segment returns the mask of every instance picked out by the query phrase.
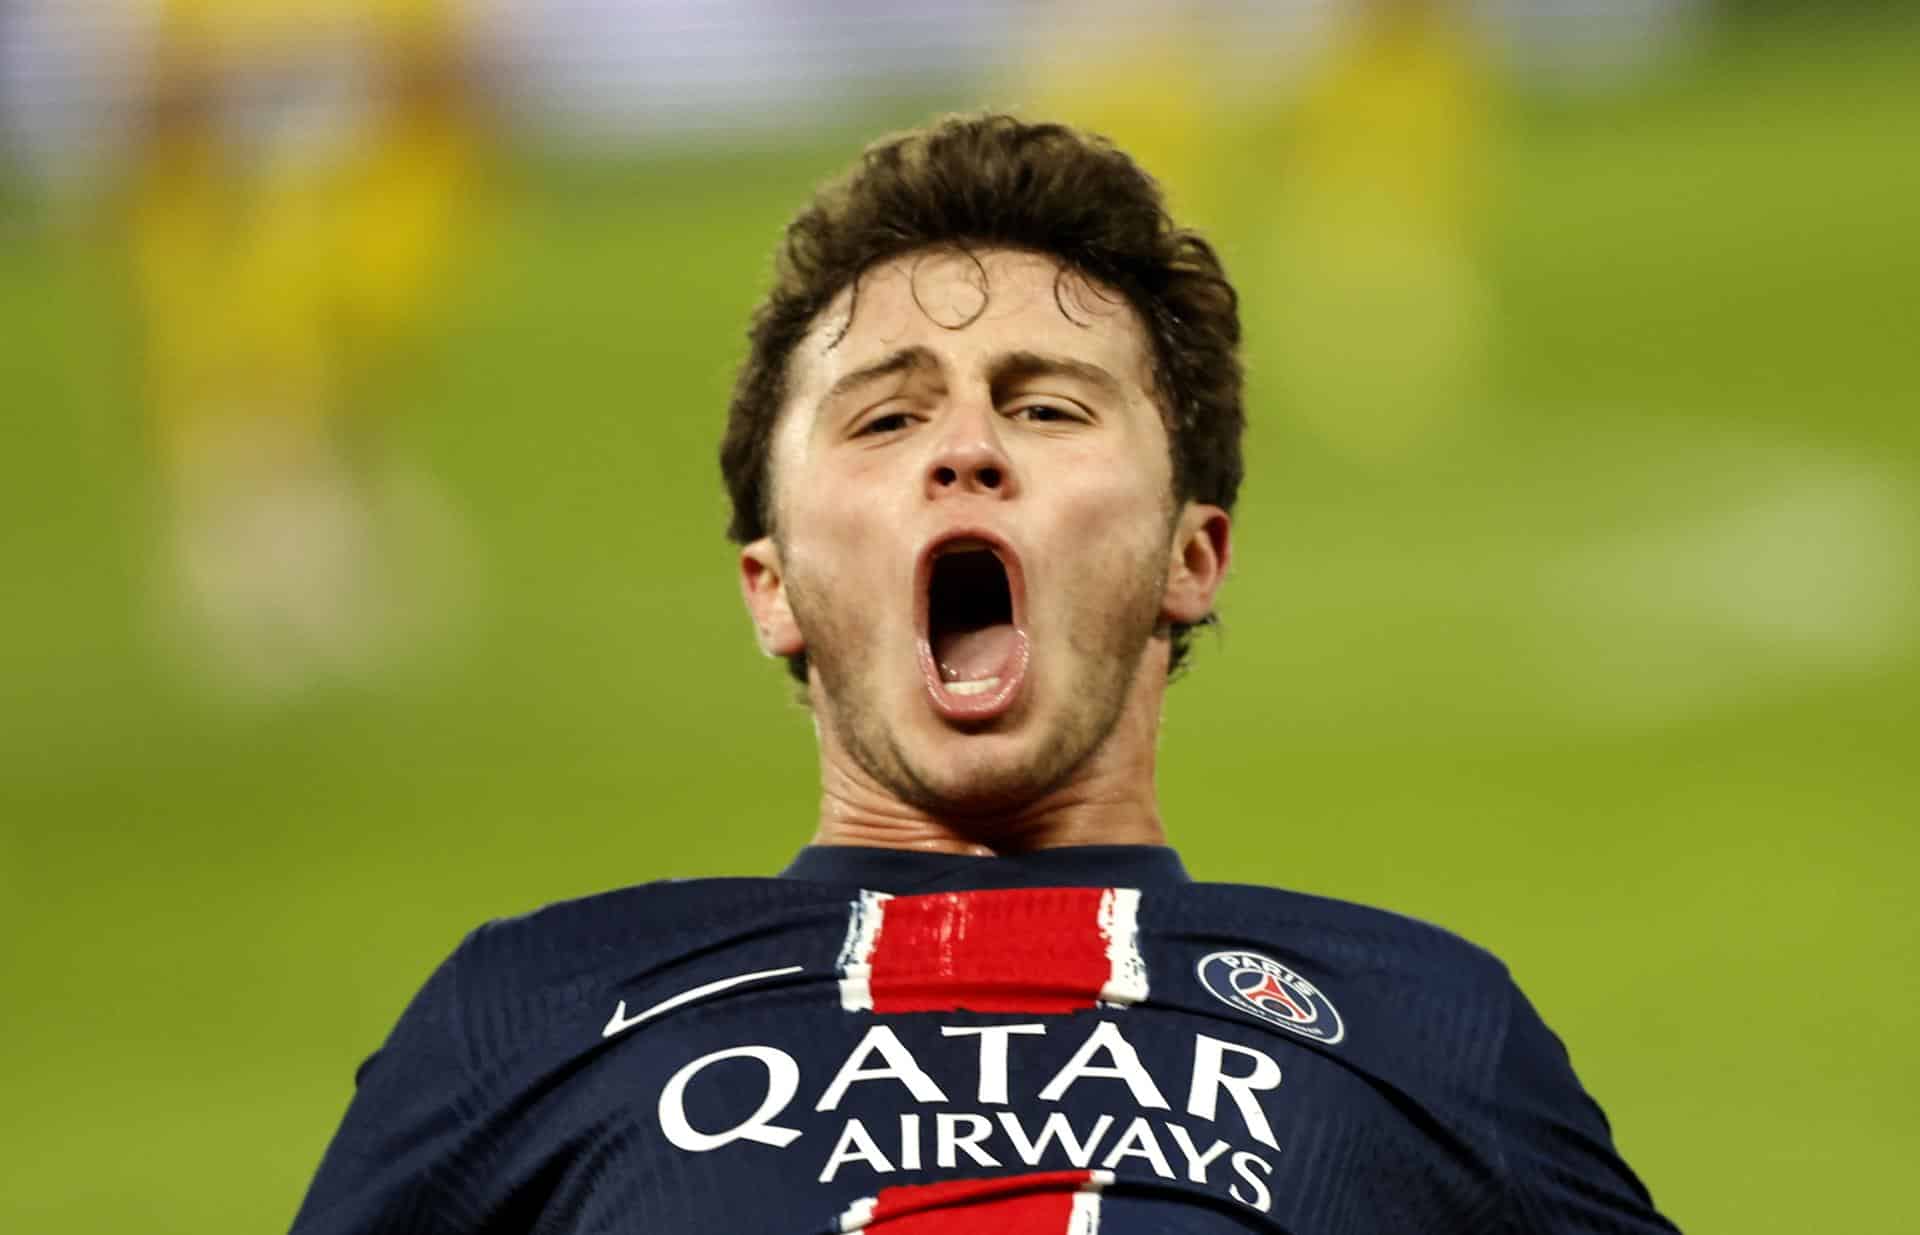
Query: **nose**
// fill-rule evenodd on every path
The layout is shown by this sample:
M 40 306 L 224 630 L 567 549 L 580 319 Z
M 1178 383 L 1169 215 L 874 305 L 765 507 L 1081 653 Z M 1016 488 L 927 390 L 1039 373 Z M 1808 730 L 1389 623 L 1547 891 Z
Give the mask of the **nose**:
M 1012 465 L 994 431 L 993 414 L 990 410 L 983 414 L 957 413 L 949 430 L 938 442 L 928 463 L 926 490 L 928 498 L 939 499 L 963 494 L 1004 499 L 1014 496 L 1016 487 Z

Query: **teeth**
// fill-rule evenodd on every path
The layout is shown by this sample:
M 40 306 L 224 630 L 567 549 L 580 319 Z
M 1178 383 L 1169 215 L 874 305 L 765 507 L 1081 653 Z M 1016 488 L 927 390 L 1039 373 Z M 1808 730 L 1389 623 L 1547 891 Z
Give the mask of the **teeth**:
M 992 549 L 987 543 L 977 539 L 964 538 L 947 542 L 939 546 L 933 555 L 935 559 L 949 554 Z
M 945 688 L 949 693 L 966 696 L 980 695 L 998 686 L 1001 679 L 997 676 L 979 679 L 945 683 Z

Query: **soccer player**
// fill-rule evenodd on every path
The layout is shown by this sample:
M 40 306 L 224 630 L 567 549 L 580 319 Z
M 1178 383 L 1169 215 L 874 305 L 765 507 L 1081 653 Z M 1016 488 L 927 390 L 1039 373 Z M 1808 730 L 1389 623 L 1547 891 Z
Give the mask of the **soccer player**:
M 221 685 L 263 698 L 294 696 L 317 684 L 366 676 L 391 665 L 449 624 L 464 546 L 459 521 L 435 482 L 395 447 L 379 388 L 435 327 L 475 204 L 482 138 L 460 49 L 461 0 L 164 0 L 156 14 L 151 70 L 127 184 L 126 243 L 142 338 L 142 382 L 164 505 L 160 571 L 185 651 Z
M 816 718 L 823 789 L 814 839 L 780 877 L 670 881 L 590 897 L 481 927 L 436 971 L 358 1077 L 358 1092 L 295 1221 L 296 1232 L 681 1232 L 1063 1235 L 1262 1231 L 1309 1235 L 1669 1232 L 1550 1033 L 1495 958 L 1441 930 L 1373 909 L 1268 888 L 1192 883 L 1164 839 L 1152 784 L 1161 697 L 1195 627 L 1208 621 L 1228 563 L 1242 420 L 1236 296 L 1207 242 L 1167 217 L 1154 182 L 1119 150 L 1070 128 L 989 116 L 951 119 L 878 145 L 791 223 L 740 374 L 721 455 L 744 594 L 763 651 L 786 659 Z

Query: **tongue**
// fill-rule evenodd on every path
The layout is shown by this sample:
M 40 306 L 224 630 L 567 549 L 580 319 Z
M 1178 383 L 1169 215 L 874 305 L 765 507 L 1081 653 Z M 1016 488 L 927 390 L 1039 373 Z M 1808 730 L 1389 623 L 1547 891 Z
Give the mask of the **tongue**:
M 943 681 L 951 682 L 983 679 L 998 674 L 1012 653 L 1015 637 L 1011 623 L 998 623 L 972 630 L 944 632 L 933 637 L 932 648 Z

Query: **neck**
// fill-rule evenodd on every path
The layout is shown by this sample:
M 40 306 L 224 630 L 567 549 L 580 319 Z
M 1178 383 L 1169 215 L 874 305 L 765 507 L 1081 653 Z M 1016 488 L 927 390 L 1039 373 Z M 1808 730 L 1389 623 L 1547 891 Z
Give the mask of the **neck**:
M 895 799 L 875 803 L 868 794 L 833 785 L 831 778 L 822 795 L 820 821 L 811 843 L 818 845 L 865 846 L 926 852 L 986 856 L 1068 846 L 1096 844 L 1166 844 L 1165 833 L 1153 800 L 1110 799 L 1069 788 L 1058 790 L 1017 809 L 969 816 L 921 809 Z

